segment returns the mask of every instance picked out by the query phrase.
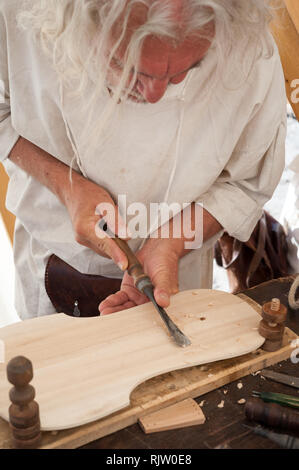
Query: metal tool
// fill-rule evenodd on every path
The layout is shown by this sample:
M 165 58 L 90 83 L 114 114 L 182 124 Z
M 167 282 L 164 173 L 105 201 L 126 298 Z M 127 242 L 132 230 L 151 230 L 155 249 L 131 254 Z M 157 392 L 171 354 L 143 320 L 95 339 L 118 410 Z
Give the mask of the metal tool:
M 267 402 L 276 403 L 280 405 L 287 406 L 293 408 L 299 409 L 299 397 L 292 396 L 284 394 L 268 392 L 264 392 L 252 391 L 252 396 L 256 398 L 260 398 L 264 401 Z
M 279 445 L 280 447 L 288 449 L 299 449 L 299 438 L 286 434 L 280 434 L 269 430 L 259 425 L 255 427 L 253 427 L 243 424 L 243 426 L 249 429 L 255 433 L 256 434 L 265 437 Z
M 261 375 L 268 379 L 291 386 L 298 389 L 299 387 L 299 377 L 290 376 L 286 374 L 279 373 L 269 370 L 265 369 L 261 371 Z
M 244 410 L 246 417 L 249 421 L 254 421 L 270 427 L 276 429 L 278 429 L 287 433 L 298 433 L 299 429 L 299 414 L 298 412 L 280 405 L 276 403 L 267 403 L 257 398 L 251 398 L 246 401 Z
M 107 234 L 111 238 L 112 238 L 122 251 L 126 254 L 128 261 L 128 266 L 127 271 L 133 278 L 135 287 L 142 293 L 146 295 L 153 304 L 164 322 L 175 341 L 179 346 L 184 347 L 188 346 L 192 343 L 189 339 L 178 327 L 171 319 L 163 308 L 158 305 L 154 297 L 152 281 L 144 272 L 141 264 L 125 240 L 123 240 L 116 236 L 109 228 L 105 220 L 101 219 L 99 223 L 99 228 Z

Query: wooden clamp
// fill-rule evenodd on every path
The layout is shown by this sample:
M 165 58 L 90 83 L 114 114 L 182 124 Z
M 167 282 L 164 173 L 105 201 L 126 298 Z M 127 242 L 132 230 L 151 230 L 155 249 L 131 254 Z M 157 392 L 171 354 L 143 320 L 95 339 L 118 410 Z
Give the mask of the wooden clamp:
M 35 395 L 35 389 L 29 383 L 33 377 L 33 370 L 31 361 L 22 356 L 17 356 L 9 361 L 7 365 L 7 377 L 9 382 L 15 386 L 10 389 L 9 396 L 12 403 L 9 408 L 9 415 L 10 427 L 12 431 L 12 438 L 14 447 L 21 449 L 30 449 L 38 447 L 41 440 L 39 408 L 38 404 L 34 401 Z
M 276 351 L 281 348 L 285 328 L 283 324 L 285 322 L 287 314 L 287 308 L 282 304 L 281 304 L 279 299 L 273 298 L 271 302 L 265 303 L 262 308 L 262 315 L 263 319 L 259 325 L 259 331 L 260 335 L 266 339 L 262 347 L 263 350 L 271 352 Z

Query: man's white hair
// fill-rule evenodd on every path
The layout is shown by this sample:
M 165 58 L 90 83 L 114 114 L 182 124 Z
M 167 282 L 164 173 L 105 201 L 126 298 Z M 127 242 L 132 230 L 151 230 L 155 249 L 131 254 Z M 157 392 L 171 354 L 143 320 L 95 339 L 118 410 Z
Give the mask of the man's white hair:
M 146 12 L 140 26 L 132 30 L 125 57 L 121 78 L 108 105 L 101 115 L 98 127 L 94 122 L 92 127 L 98 135 L 99 130 L 113 114 L 118 102 L 126 98 L 132 87 L 126 85 L 131 71 L 136 70 L 143 42 L 147 36 L 152 35 L 171 40 L 175 43 L 192 34 L 204 33 L 206 26 L 213 21 L 215 25 L 215 35 L 212 41 L 217 53 L 217 77 L 225 77 L 225 70 L 231 71 L 236 67 L 242 67 L 245 79 L 257 59 L 263 55 L 273 55 L 273 48 L 267 25 L 270 19 L 270 11 L 267 0 L 33 0 L 28 0 L 18 17 L 20 26 L 31 29 L 38 37 L 43 47 L 51 56 L 55 67 L 65 84 L 69 83 L 77 93 L 83 93 L 92 79 L 94 86 L 91 102 L 86 104 L 87 108 L 100 96 L 106 84 L 107 73 L 112 58 L 124 39 L 132 12 L 142 9 Z M 133 87 L 136 78 L 136 71 L 130 83 Z M 86 130 L 92 128 L 87 118 Z M 180 15 L 175 15 L 174 6 Z

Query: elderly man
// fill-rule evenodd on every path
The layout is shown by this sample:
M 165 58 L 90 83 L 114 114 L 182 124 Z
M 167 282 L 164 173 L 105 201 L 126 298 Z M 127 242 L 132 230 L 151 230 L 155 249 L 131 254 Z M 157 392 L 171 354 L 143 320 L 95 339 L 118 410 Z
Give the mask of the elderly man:
M 73 268 L 84 274 L 123 279 L 120 290 L 100 304 L 101 313 L 106 314 L 145 302 L 145 297 L 136 291 L 126 269 L 128 260 L 110 237 L 100 237 L 95 227 L 102 214 L 97 208 L 104 203 L 112 205 L 116 213 L 116 233 L 124 232 L 124 195 L 127 205 L 140 203 L 150 212 L 151 203 L 179 204 L 183 208 L 170 222 L 170 227 L 189 210 L 194 238 L 202 236 L 204 244 L 198 249 L 186 248 L 186 235 L 162 237 L 159 230 L 148 227 L 144 236 L 134 237 L 129 242 L 154 284 L 156 301 L 162 306 L 168 307 L 171 297 L 178 289 L 212 287 L 212 245 L 222 229 L 242 241 L 247 240 L 261 215 L 263 205 L 271 196 L 280 178 L 284 163 L 285 115 L 284 79 L 277 50 L 268 30 L 269 13 L 266 0 L 68 0 L 34 0 L 28 4 L 18 0 L 0 0 L 0 78 L 3 84 L 3 97 L 0 107 L 0 156 L 10 177 L 7 206 L 17 217 L 14 248 L 16 269 L 16 308 L 22 318 L 53 313 L 55 309 L 45 290 L 45 269 L 50 256 L 54 254 Z M 198 203 L 203 205 L 202 224 L 195 223 Z M 66 278 L 64 289 L 70 289 L 73 280 Z M 70 302 L 77 306 L 75 295 Z

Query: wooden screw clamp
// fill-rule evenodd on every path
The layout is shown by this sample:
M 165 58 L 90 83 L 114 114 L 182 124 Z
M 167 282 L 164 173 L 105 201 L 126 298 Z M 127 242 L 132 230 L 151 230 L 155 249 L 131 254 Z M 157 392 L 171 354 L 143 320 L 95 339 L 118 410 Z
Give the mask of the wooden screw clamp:
M 41 439 L 39 411 L 39 406 L 34 400 L 35 394 L 35 390 L 29 383 L 33 377 L 33 370 L 31 361 L 22 356 L 18 356 L 9 361 L 7 365 L 7 379 L 15 386 L 10 389 L 9 396 L 12 403 L 9 409 L 9 419 L 12 432 L 13 444 L 15 448 L 24 449 L 30 449 L 38 447 Z
M 287 314 L 287 308 L 281 303 L 279 299 L 273 298 L 271 302 L 265 303 L 262 308 L 262 319 L 259 325 L 259 331 L 260 335 L 266 339 L 262 347 L 265 351 L 272 352 L 277 350 L 281 347 L 284 331 L 284 327 L 283 323 L 285 322 Z

